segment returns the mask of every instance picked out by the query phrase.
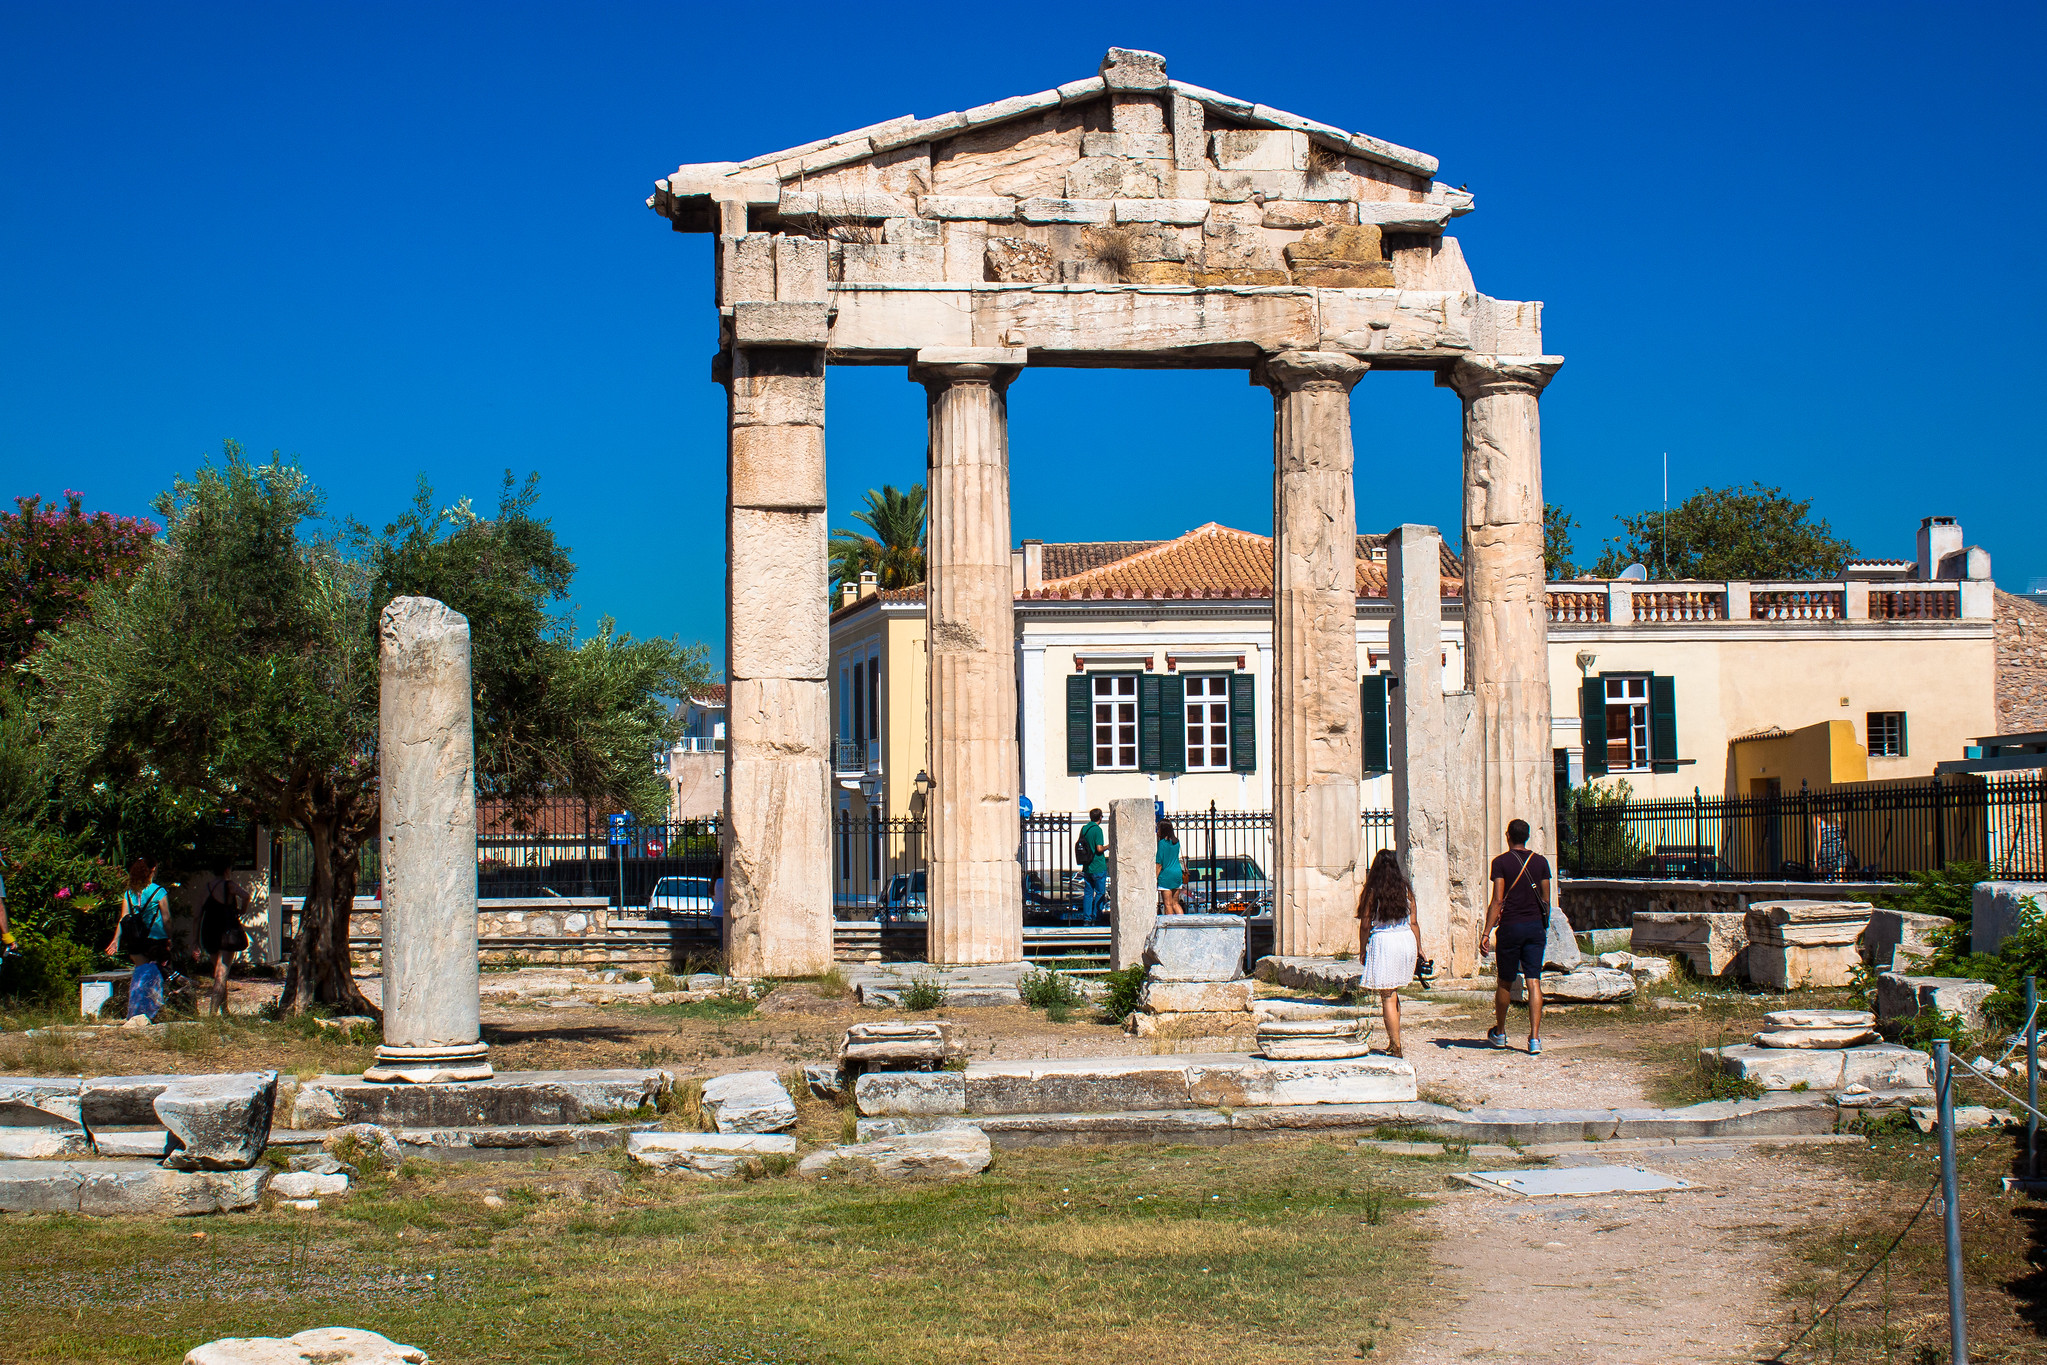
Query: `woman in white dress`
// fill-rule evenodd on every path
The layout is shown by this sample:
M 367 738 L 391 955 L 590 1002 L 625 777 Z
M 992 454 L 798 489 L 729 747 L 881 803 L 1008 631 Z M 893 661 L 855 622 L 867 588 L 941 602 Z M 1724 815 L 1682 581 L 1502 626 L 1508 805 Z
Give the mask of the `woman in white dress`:
M 1403 1058 L 1397 991 L 1414 978 L 1420 947 L 1418 920 L 1412 891 L 1393 850 L 1381 850 L 1371 864 L 1358 907 L 1363 988 L 1379 992 L 1390 1055 Z

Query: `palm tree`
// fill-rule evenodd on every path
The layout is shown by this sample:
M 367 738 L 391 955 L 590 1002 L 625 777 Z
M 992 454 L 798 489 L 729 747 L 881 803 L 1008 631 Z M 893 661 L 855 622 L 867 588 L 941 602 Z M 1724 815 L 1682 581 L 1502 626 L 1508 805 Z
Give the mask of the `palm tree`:
M 882 588 L 902 588 L 925 581 L 925 528 L 926 488 L 920 483 L 903 492 L 890 485 L 866 492 L 866 508 L 853 513 L 853 520 L 862 524 L 871 535 L 855 530 L 833 529 L 829 544 L 835 597 L 839 584 L 857 581 L 862 571 L 873 570 Z

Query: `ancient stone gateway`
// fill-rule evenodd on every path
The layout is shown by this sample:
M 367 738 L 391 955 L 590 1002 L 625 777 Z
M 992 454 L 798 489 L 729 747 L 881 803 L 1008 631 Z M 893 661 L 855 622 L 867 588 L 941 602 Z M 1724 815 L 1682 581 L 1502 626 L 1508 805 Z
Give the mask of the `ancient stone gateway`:
M 1362 752 L 1356 659 L 1350 390 L 1373 369 L 1429 369 L 1463 398 L 1469 680 L 1482 755 L 1482 830 L 1521 815 L 1547 848 L 1552 824 L 1537 397 L 1561 359 L 1542 355 L 1539 306 L 1479 294 L 1448 226 L 1474 199 L 1434 180 L 1436 158 L 1171 79 L 1158 54 L 1112 48 L 1095 77 L 935 118 L 906 117 L 739 162 L 686 165 L 660 181 L 647 203 L 678 231 L 716 233 L 721 347 L 714 374 L 729 389 L 728 728 L 725 817 L 728 958 L 739 974 L 808 974 L 831 964 L 824 365 L 901 364 L 929 393 L 930 959 L 947 963 L 1012 962 L 1022 957 L 1006 391 L 1031 366 L 1240 367 L 1273 393 L 1275 418 L 1275 856 L 1277 952 L 1320 955 L 1354 942 Z

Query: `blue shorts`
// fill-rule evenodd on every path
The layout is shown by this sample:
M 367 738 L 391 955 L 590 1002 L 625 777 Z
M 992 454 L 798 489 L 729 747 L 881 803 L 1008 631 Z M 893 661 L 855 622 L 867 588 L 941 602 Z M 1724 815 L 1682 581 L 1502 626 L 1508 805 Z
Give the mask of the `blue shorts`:
M 1529 925 L 1500 925 L 1496 937 L 1496 968 L 1499 985 L 1510 987 L 1524 976 L 1540 982 L 1547 941 L 1547 924 L 1539 922 Z

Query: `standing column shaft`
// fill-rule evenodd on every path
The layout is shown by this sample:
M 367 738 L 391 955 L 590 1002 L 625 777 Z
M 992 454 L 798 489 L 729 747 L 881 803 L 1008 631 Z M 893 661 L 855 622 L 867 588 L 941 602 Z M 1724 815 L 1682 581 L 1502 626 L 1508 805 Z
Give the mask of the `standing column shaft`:
M 480 1034 L 477 929 L 477 870 L 470 633 L 467 619 L 432 598 L 399 597 L 386 606 L 380 622 L 380 722 L 379 751 L 384 1041 L 364 1079 L 423 1083 L 483 1079 L 493 1075 Z
M 1518 817 L 1530 824 L 1530 847 L 1556 860 L 1556 847 L 1539 415 L 1538 396 L 1562 362 L 1562 357 L 1469 357 L 1458 362 L 1447 378 L 1463 400 L 1465 601 L 1467 658 L 1480 728 L 1486 836 L 1503 840 L 1506 823 Z
M 1274 679 L 1274 791 L 1275 951 L 1282 955 L 1330 955 L 1356 944 L 1355 909 L 1361 875 L 1361 708 L 1356 653 L 1356 527 L 1349 394 L 1368 366 L 1346 353 L 1288 352 L 1266 359 L 1258 376 L 1275 394 Z
M 1393 782 L 1393 814 L 1397 851 L 1413 889 L 1420 918 L 1422 953 L 1429 958 L 1449 963 L 1451 893 L 1449 860 L 1448 719 L 1443 688 L 1440 533 L 1433 527 L 1409 524 L 1398 527 L 1387 540 L 1387 575 L 1393 610 L 1389 642 L 1397 686 L 1390 697 Z
M 927 579 L 927 651 L 931 789 L 926 821 L 929 832 L 927 957 L 936 964 L 1011 963 L 1022 959 L 1019 760 L 1005 392 L 1013 367 L 964 363 L 921 365 L 911 375 L 929 391 Z
M 725 944 L 728 970 L 739 976 L 795 976 L 825 973 L 833 962 L 828 681 L 828 584 L 824 457 L 824 351 L 805 346 L 757 346 L 732 349 L 725 378 L 729 393 L 727 636 L 728 715 L 723 850 L 726 899 Z

